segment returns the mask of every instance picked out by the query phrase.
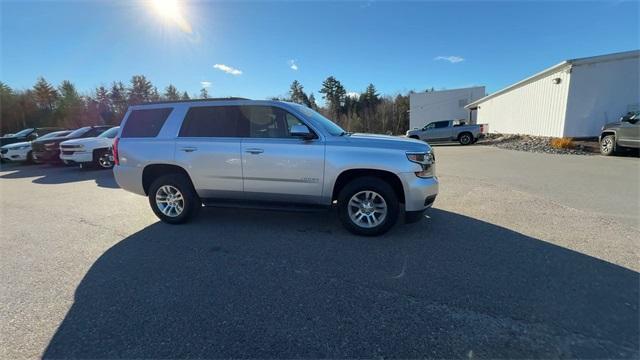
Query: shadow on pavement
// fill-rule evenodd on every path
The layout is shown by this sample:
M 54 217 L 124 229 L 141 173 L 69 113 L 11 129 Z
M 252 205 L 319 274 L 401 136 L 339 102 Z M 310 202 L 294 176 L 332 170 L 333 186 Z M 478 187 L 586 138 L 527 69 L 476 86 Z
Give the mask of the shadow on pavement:
M 396 357 L 405 358 L 428 357 L 574 357 L 621 358 L 638 356 L 638 301 L 639 277 L 637 272 L 487 223 L 443 210 L 431 209 L 428 219 L 417 224 L 397 226 L 390 234 L 377 238 L 354 237 L 341 229 L 333 216 L 309 214 L 207 209 L 191 224 L 176 227 L 158 222 L 122 240 L 98 258 L 77 288 L 74 303 L 45 350 L 44 358 L 191 358 Z
M 119 188 L 114 178 L 112 170 L 103 170 L 88 168 L 80 168 L 76 166 L 52 165 L 45 164 L 33 165 L 29 165 L 11 164 L 7 165 L 3 164 L 1 171 L 0 179 L 35 178 L 31 181 L 36 184 L 59 184 L 76 182 L 94 180 L 99 187 L 112 188 Z

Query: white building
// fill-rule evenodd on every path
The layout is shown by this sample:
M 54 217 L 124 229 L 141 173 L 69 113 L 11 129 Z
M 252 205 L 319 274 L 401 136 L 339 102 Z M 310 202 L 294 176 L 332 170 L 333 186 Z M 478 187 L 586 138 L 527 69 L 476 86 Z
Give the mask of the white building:
M 541 72 L 467 105 L 472 114 L 477 112 L 477 123 L 488 123 L 490 132 L 510 134 L 522 134 L 558 137 L 590 137 L 598 135 L 603 124 L 615 121 L 627 112 L 638 110 L 640 99 L 639 87 L 640 50 L 625 52 L 564 61 Z
M 436 91 L 410 94 L 410 129 L 416 128 L 420 128 L 429 123 L 435 121 L 446 120 L 469 119 L 469 113 L 465 108 L 466 105 L 485 96 L 485 86 Z

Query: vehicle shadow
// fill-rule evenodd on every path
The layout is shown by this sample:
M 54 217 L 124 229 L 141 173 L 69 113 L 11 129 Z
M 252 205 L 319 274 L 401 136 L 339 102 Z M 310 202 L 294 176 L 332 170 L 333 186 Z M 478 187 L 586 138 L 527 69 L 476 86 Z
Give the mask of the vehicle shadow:
M 310 214 L 204 209 L 200 217 L 188 225 L 178 226 L 156 223 L 122 240 L 98 258 L 76 289 L 74 303 L 43 354 L 44 358 L 257 358 L 434 357 L 549 358 L 553 357 L 624 358 L 638 357 L 638 309 L 639 273 L 499 226 L 454 213 L 432 208 L 427 219 L 416 224 L 398 226 L 390 233 L 378 238 L 355 237 L 342 230 L 333 217 Z
M 94 180 L 99 187 L 112 188 L 119 188 L 114 178 L 112 171 L 87 168 L 80 168 L 76 166 L 51 165 L 45 164 L 25 165 L 12 164 L 8 166 L 3 166 L 0 170 L 4 173 L 0 174 L 0 179 L 8 179 L 35 178 L 31 181 L 36 184 L 59 184 L 86 181 Z

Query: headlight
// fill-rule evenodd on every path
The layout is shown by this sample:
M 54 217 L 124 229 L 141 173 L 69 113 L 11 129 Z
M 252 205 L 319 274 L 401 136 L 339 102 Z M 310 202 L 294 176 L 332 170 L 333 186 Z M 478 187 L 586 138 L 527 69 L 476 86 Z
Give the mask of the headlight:
M 423 171 L 415 172 L 416 176 L 422 178 L 435 177 L 435 156 L 432 150 L 431 152 L 407 152 L 406 154 L 409 161 L 419 164 L 422 168 Z
M 48 143 L 44 144 L 44 146 L 49 148 L 52 147 L 53 147 L 57 144 L 55 143 Z

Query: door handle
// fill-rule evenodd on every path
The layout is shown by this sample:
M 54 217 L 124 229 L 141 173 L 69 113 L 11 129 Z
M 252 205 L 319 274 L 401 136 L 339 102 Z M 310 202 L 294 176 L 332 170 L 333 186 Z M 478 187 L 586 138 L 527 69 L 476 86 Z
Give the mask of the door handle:
M 197 150 L 197 147 L 183 147 L 179 149 L 182 151 L 187 152 L 193 152 Z
M 264 150 L 263 149 L 255 148 L 249 148 L 245 150 L 245 152 L 253 154 L 259 154 L 264 152 Z

